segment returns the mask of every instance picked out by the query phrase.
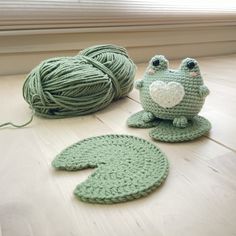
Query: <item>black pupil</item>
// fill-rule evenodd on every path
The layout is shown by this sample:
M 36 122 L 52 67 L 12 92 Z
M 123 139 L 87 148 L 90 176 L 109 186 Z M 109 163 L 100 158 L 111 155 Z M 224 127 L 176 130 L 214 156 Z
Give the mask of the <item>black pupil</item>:
M 190 69 L 194 68 L 195 64 L 195 63 L 191 61 L 192 62 L 188 62 L 187 65 L 187 67 Z
M 152 62 L 153 66 L 158 66 L 160 63 L 161 62 L 157 59 Z

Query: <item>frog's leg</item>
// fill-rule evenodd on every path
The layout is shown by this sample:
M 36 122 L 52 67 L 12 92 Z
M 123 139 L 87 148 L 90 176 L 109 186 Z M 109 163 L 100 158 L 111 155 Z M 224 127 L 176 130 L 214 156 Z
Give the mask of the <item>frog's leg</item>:
M 184 128 L 188 125 L 188 121 L 186 117 L 185 116 L 182 116 L 174 118 L 173 123 L 174 126 L 180 128 Z
M 143 115 L 142 116 L 143 123 L 144 121 L 145 123 L 150 122 L 156 119 L 155 115 L 152 113 L 148 111 L 144 111 Z

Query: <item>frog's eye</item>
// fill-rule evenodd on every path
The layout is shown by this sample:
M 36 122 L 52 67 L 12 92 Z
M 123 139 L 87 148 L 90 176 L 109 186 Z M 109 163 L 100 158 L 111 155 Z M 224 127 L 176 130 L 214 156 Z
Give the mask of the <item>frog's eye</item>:
M 187 68 L 189 69 L 193 69 L 195 67 L 196 63 L 192 61 L 188 61 L 190 62 L 187 62 Z
M 187 73 L 194 72 L 198 72 L 200 75 L 200 71 L 198 63 L 195 59 L 191 58 L 185 58 L 181 63 L 179 69 Z
M 151 69 L 155 71 L 153 72 L 166 70 L 168 67 L 168 62 L 166 58 L 162 55 L 155 55 L 149 62 L 149 64 L 148 69 L 152 68 Z
M 158 59 L 156 59 L 152 61 L 152 65 L 155 66 L 155 67 L 160 65 L 160 60 Z

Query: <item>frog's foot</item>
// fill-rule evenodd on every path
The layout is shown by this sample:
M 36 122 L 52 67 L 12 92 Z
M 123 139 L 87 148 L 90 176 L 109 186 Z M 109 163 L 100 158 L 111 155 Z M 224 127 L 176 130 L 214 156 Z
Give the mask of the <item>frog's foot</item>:
M 142 114 L 142 118 L 143 122 L 147 123 L 148 122 L 154 121 L 156 118 L 154 114 L 150 112 L 146 112 L 146 111 Z
M 127 123 L 129 127 L 142 128 L 148 128 L 155 127 L 160 123 L 160 119 L 159 119 L 155 117 L 154 116 L 154 120 L 152 120 L 153 116 L 151 115 L 147 112 L 143 110 L 132 115 L 128 118 Z M 150 119 L 153 121 L 147 122 L 145 121 Z
M 188 121 L 186 117 L 182 116 L 174 118 L 173 123 L 174 126 L 178 128 L 183 128 L 187 127 L 188 123 Z

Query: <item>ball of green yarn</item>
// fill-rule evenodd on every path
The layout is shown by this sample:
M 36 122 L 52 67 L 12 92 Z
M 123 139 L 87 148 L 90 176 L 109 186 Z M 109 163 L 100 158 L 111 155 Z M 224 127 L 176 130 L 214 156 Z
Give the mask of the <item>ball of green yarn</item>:
M 31 71 L 27 77 L 23 87 L 23 97 L 37 115 L 49 118 L 59 118 L 84 115 L 95 112 L 105 107 L 115 100 L 126 95 L 132 90 L 136 66 L 129 57 L 126 50 L 121 47 L 113 45 L 100 45 L 85 49 L 77 55 L 73 57 L 64 57 L 48 59 L 44 61 Z

